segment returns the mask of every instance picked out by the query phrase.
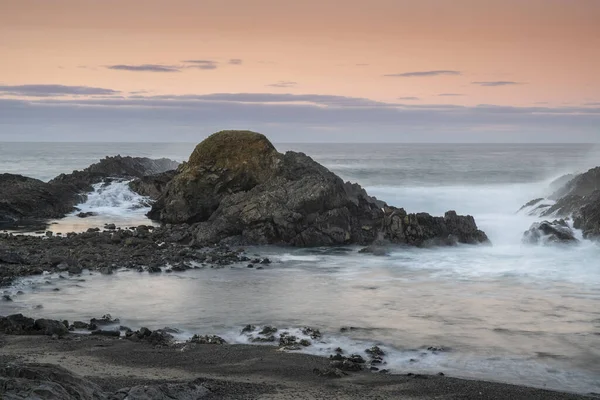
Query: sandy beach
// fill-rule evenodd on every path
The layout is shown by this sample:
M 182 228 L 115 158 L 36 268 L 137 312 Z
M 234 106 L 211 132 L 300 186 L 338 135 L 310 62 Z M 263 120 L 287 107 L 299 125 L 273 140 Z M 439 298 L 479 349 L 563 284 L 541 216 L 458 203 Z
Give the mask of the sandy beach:
M 325 358 L 279 351 L 276 347 L 251 345 L 203 345 L 187 346 L 183 349 L 170 347 L 162 348 L 115 338 L 71 334 L 62 340 L 49 337 L 0 335 L 0 365 L 9 365 L 13 363 L 48 364 L 60 366 L 97 384 L 107 393 L 115 392 L 122 388 L 134 386 L 192 382 L 208 389 L 208 393 L 201 398 L 210 399 L 495 399 L 574 399 L 597 398 L 592 394 L 587 396 L 498 383 L 460 379 L 444 376 L 406 375 L 391 375 L 367 372 L 352 372 L 342 378 L 334 379 L 318 376 L 313 370 L 327 368 L 329 361 Z M 7 390 L 6 384 L 0 391 Z

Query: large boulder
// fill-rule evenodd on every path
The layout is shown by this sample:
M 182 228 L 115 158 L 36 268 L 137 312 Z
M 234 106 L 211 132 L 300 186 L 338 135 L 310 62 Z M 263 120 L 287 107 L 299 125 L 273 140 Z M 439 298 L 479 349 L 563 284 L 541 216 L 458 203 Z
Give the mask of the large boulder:
M 298 246 L 309 246 L 351 244 L 368 244 L 379 238 L 396 243 L 416 245 L 458 243 L 478 243 L 487 241 L 485 234 L 478 229 L 472 217 L 459 216 L 452 212 L 443 217 L 433 217 L 427 214 L 407 214 L 404 210 L 391 207 L 367 194 L 359 185 L 347 183 L 303 153 L 291 152 L 279 154 L 266 137 L 258 133 L 246 131 L 223 131 L 212 135 L 197 146 L 187 163 L 182 164 L 149 214 L 151 218 L 166 223 L 192 223 L 196 245 L 201 246 L 222 242 L 240 244 L 284 244 Z
M 49 364 L 31 364 L 9 363 L 0 367 L 0 398 L 13 399 L 20 399 L 91 400 L 103 400 L 108 399 L 109 395 L 103 392 L 101 388 L 92 382 L 74 374 L 60 366 Z
M 565 243 L 574 243 L 578 242 L 572 230 L 564 220 L 556 220 L 552 222 L 546 221 L 534 223 L 523 235 L 523 242 L 529 244 L 542 244 Z
M 0 222 L 11 222 L 23 219 L 54 218 L 62 216 L 72 210 L 74 205 L 78 203 L 81 199 L 77 197 L 77 192 L 71 188 L 64 185 L 50 185 L 43 181 L 18 175 L 10 174 L 0 174 Z
M 172 223 L 193 223 L 207 220 L 218 207 L 222 199 L 229 194 L 248 191 L 256 186 L 272 178 L 282 157 L 264 135 L 248 131 L 222 131 L 211 136 L 197 146 L 187 162 L 180 166 L 175 177 L 168 184 L 164 194 L 149 214 L 150 218 Z

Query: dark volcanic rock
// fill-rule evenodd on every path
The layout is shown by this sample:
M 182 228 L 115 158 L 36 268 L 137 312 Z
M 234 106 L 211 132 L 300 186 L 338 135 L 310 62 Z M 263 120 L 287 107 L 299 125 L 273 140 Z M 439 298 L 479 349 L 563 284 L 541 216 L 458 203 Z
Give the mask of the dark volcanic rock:
M 31 318 L 26 317 L 21 314 L 15 314 L 5 317 L 0 317 L 0 332 L 7 334 L 20 335 L 44 335 L 53 336 L 51 335 L 63 336 L 69 333 L 66 324 L 60 321 L 45 319 L 34 320 Z
M 0 367 L 0 398 L 15 399 L 41 399 L 84 400 L 104 400 L 109 398 L 108 394 L 103 393 L 100 387 L 93 383 L 78 376 L 59 366 L 50 364 L 11 364 Z
M 58 218 L 72 211 L 74 205 L 81 201 L 77 191 L 68 186 L 59 184 L 55 185 L 51 185 L 45 182 L 39 180 L 18 175 L 8 174 L 0 174 L 0 221 L 5 222 L 26 219 Z
M 150 175 L 135 179 L 129 183 L 129 187 L 135 192 L 141 195 L 149 197 L 154 200 L 157 200 L 163 193 L 167 185 L 176 175 L 176 170 L 172 170 L 154 175 Z
M 141 178 L 148 175 L 158 174 L 177 168 L 178 163 L 167 159 L 154 160 L 146 158 L 126 157 L 117 156 L 106 158 L 81 171 L 75 171 L 70 174 L 62 174 L 47 183 L 39 180 L 11 174 L 0 174 L 0 222 L 11 222 L 30 219 L 40 219 L 59 218 L 75 210 L 75 205 L 84 201 L 86 197 L 86 193 L 92 191 L 92 185 L 114 178 L 125 179 Z M 88 217 L 90 213 L 81 213 L 80 217 Z
M 531 213 L 544 217 L 572 217 L 574 222 L 574 227 L 582 230 L 585 238 L 596 238 L 600 237 L 600 166 L 578 175 L 569 175 L 561 178 L 553 183 L 555 191 L 549 198 L 556 200 L 555 204 L 540 206 Z M 556 186 L 562 183 L 562 186 L 556 189 Z M 572 179 L 567 181 L 567 177 Z
M 264 135 L 248 131 L 222 131 L 211 136 L 197 146 L 187 163 L 182 164 L 148 215 L 153 219 L 168 223 L 193 223 L 194 243 L 199 246 L 221 243 L 238 244 L 281 244 L 299 246 L 335 245 L 344 244 L 369 244 L 378 239 L 387 239 L 392 243 L 420 245 L 487 242 L 487 237 L 477 227 L 472 217 L 457 216 L 455 212 L 448 212 L 445 217 L 433 217 L 427 214 L 407 214 L 404 210 L 391 207 L 367 194 L 359 185 L 347 183 L 303 153 L 290 152 L 279 154 Z
M 556 220 L 552 222 L 546 221 L 533 224 L 528 231 L 525 232 L 523 238 L 523 242 L 531 244 L 566 243 L 570 243 L 579 241 L 574 237 L 574 233 L 564 220 Z

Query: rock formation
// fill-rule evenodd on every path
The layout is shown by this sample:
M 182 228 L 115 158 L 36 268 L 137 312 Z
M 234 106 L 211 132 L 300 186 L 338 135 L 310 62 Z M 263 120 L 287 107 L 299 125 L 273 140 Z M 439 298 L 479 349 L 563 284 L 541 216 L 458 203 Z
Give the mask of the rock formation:
M 533 215 L 538 215 L 542 217 L 551 217 L 573 218 L 573 226 L 577 229 L 581 229 L 585 238 L 595 238 L 600 237 L 600 167 L 596 167 L 584 173 L 577 175 L 567 175 L 554 182 L 564 183 L 561 187 L 556 188 L 556 183 L 554 186 L 554 191 L 549 197 L 554 203 L 539 199 L 533 200 L 527 204 L 531 209 L 529 213 Z
M 573 243 L 578 242 L 572 230 L 564 220 L 556 220 L 552 222 L 546 221 L 534 223 L 524 234 L 523 238 L 523 242 L 529 244 L 541 244 L 564 243 Z
M 357 184 L 345 183 L 336 175 L 304 154 L 295 152 L 279 153 L 264 135 L 248 131 L 223 131 L 214 134 L 198 145 L 187 162 L 180 166 L 149 214 L 150 218 L 169 224 L 191 224 L 195 244 L 200 246 L 222 242 L 237 244 L 277 244 L 301 246 L 352 244 L 369 244 L 377 239 L 400 244 L 419 245 L 487 242 L 486 234 L 477 229 L 474 219 L 469 216 L 458 216 L 453 210 L 442 217 L 434 217 L 424 213 L 409 214 L 400 208 L 391 207 L 371 196 Z
M 48 182 L 13 174 L 0 174 L 0 222 L 11 222 L 23 220 L 29 220 L 59 218 L 74 210 L 75 205 L 85 201 L 87 192 L 93 191 L 92 185 L 114 178 L 125 179 L 142 178 L 149 175 L 159 174 L 177 168 L 178 163 L 167 159 L 154 160 L 146 158 L 126 157 L 117 156 L 106 158 L 81 171 L 75 171 L 70 174 L 63 174 Z

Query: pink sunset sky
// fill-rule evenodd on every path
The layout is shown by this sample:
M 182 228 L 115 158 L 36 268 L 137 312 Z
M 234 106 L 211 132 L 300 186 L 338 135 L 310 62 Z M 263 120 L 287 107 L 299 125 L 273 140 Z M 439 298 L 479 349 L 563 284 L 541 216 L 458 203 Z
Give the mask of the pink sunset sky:
M 279 140 L 382 141 L 600 141 L 600 1 L 592 0 L 342 0 L 217 0 L 100 0 L 0 0 L 0 140 L 164 140 L 160 133 L 169 130 L 170 140 L 191 140 L 218 128 L 248 128 L 278 135 Z

